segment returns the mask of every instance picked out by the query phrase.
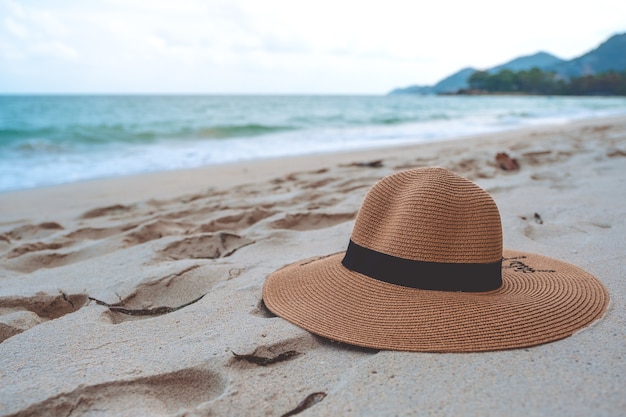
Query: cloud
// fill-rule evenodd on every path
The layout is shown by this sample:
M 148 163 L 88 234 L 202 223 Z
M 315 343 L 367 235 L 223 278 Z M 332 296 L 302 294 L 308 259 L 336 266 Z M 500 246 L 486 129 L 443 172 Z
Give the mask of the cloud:
M 3 59 L 15 61 L 20 60 L 30 60 L 33 65 L 37 65 L 37 60 L 44 59 L 75 60 L 79 55 L 77 49 L 71 46 L 64 38 L 69 32 L 64 25 L 52 16 L 49 12 L 27 7 L 13 1 L 5 0 L 0 5 L 0 10 L 5 14 L 0 31 L 0 49 Z
M 10 17 L 6 17 L 3 22 L 4 27 L 9 34 L 19 39 L 25 39 L 29 37 L 28 30 L 23 26 Z
M 626 2 L 596 0 L 594 8 L 560 1 L 528 0 L 512 12 L 509 4 L 494 0 L 418 2 L 399 0 L 371 1 L 341 0 L 318 0 L 314 2 L 296 2 L 284 0 L 176 0 L 95 0 L 87 2 L 60 0 L 56 2 L 0 0 L 0 92 L 26 85 L 42 91 L 99 92 L 278 92 L 384 92 L 398 85 L 433 83 L 465 66 L 488 67 L 518 56 L 543 49 L 568 59 L 595 46 L 623 24 Z

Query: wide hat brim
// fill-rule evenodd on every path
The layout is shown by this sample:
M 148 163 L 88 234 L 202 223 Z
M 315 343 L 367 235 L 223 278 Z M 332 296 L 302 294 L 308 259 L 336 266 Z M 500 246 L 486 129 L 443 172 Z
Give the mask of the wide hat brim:
M 310 332 L 332 340 L 375 349 L 430 352 L 478 352 L 526 347 L 554 341 L 567 337 L 601 317 L 607 308 L 609 296 L 605 288 L 595 277 L 576 266 L 540 255 L 504 250 L 502 268 L 502 287 L 488 292 L 458 292 L 423 290 L 386 283 L 348 269 L 340 263 L 346 253 L 339 253 L 325 257 L 297 262 L 275 272 L 266 279 L 263 288 L 263 300 L 268 309 L 277 315 Z

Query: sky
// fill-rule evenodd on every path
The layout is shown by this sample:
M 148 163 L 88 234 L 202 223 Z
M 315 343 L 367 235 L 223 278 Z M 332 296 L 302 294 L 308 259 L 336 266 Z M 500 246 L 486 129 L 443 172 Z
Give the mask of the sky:
M 396 87 L 432 84 L 464 67 L 490 68 L 520 56 L 546 51 L 564 59 L 572 59 L 596 47 L 613 34 L 626 32 L 626 0 L 595 0 L 591 3 L 566 0 L 528 0 L 516 2 L 497 0 L 440 0 L 425 2 L 402 0 L 166 0 L 0 0 L 0 93 L 38 93 L 297 94 L 384 94 Z

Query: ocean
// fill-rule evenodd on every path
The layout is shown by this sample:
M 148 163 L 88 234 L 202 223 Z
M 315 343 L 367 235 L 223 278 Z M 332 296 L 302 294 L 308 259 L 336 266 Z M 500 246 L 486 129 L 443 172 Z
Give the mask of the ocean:
M 626 115 L 626 98 L 582 97 L 454 96 L 152 96 L 78 96 L 0 96 L 0 192 L 4 192 L 93 179 L 157 171 L 171 170 L 255 159 L 368 148 L 443 140 L 534 125 L 565 123 L 573 120 L 594 117 Z

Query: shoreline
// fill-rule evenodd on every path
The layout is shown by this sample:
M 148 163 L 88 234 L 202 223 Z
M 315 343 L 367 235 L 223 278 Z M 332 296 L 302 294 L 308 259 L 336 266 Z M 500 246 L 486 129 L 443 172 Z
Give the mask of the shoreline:
M 497 142 L 503 137 L 513 140 L 513 138 L 538 132 L 545 134 L 552 132 L 556 133 L 581 126 L 594 126 L 623 121 L 622 115 L 576 120 L 564 123 L 529 126 L 484 134 L 465 136 L 406 145 L 407 144 L 366 148 L 365 149 L 318 153 L 281 157 L 248 160 L 183 169 L 133 174 L 114 177 L 91 179 L 69 183 L 18 190 L 13 190 L 0 193 L 4 201 L 11 200 L 11 204 L 0 203 L 0 226 L 9 221 L 18 221 L 19 217 L 11 216 L 11 212 L 29 213 L 31 207 L 36 207 L 38 202 L 49 204 L 53 202 L 61 205 L 52 204 L 51 209 L 63 209 L 66 202 L 79 208 L 83 205 L 79 202 L 72 199 L 74 195 L 88 196 L 84 200 L 96 201 L 100 204 L 129 204 L 139 200 L 151 198 L 163 198 L 197 192 L 212 187 L 226 187 L 267 180 L 294 172 L 300 169 L 309 170 L 320 169 L 330 166 L 364 161 L 370 159 L 384 159 L 408 152 L 429 152 L 445 145 L 454 146 L 462 146 L 473 142 L 480 146 L 487 144 L 497 146 Z M 144 186 L 156 183 L 158 188 Z M 507 143 L 502 143 L 504 149 Z
M 514 98 L 459 99 L 435 97 L 391 99 L 384 96 L 361 99 L 304 96 L 298 99 L 232 99 L 235 104 L 251 111 L 238 121 L 229 119 L 229 100 L 206 97 L 196 100 L 177 99 L 157 100 L 143 99 L 113 100 L 45 101 L 48 110 L 39 123 L 50 127 L 50 132 L 44 134 L 31 129 L 27 111 L 16 123 L 24 127 L 3 132 L 6 139 L 1 147 L 4 155 L 0 196 L 10 192 L 94 180 L 227 163 L 248 163 L 258 159 L 280 157 L 295 157 L 299 155 L 363 149 L 418 145 L 427 142 L 502 132 L 531 127 L 565 123 L 597 117 L 626 116 L 625 101 L 621 99 L 592 98 L 588 99 Z M 88 110 L 91 106 L 103 106 L 109 110 L 97 114 L 92 124 L 73 120 L 72 113 Z M 151 125 L 150 119 L 169 106 L 186 108 L 187 119 L 176 113 L 170 117 L 164 114 L 162 122 Z M 301 113 L 310 105 L 327 109 L 321 114 L 313 113 L 303 118 Z M 199 109 L 204 107 L 217 108 L 215 115 L 206 119 Z M 276 113 L 272 116 L 262 110 L 269 107 Z M 136 111 L 144 105 L 148 106 L 143 113 Z M 12 105 L 22 108 L 19 100 Z M 335 115 L 328 121 L 326 113 Z
M 0 416 L 92 415 L 97 412 L 113 415 L 283 415 L 315 392 L 325 396 L 302 416 L 394 416 L 416 411 L 430 416 L 616 416 L 624 414 L 626 297 L 624 255 L 626 229 L 626 118 L 620 117 L 578 121 L 563 125 L 526 127 L 519 130 L 418 145 L 267 160 L 104 179 L 0 194 Z M 292 262 L 345 250 L 363 196 L 378 179 L 400 170 L 433 165 L 442 166 L 474 181 L 493 196 L 500 212 L 505 248 L 540 254 L 576 265 L 600 279 L 612 298 L 604 317 L 566 339 L 529 348 L 479 353 L 411 353 L 353 348 L 315 336 L 269 313 L 261 302 L 261 290 L 266 276 Z M 283 362 L 262 366 L 240 360 L 233 353 L 273 357 L 292 350 L 301 353 Z M 502 171 L 494 160 L 500 151 L 519 161 L 519 171 Z

